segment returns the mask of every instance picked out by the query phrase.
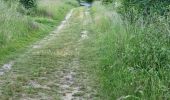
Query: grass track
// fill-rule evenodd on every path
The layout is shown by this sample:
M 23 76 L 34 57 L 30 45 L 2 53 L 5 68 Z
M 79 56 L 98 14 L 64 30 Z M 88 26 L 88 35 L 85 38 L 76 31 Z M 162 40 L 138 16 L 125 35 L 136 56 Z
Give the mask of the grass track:
M 51 100 L 59 100 L 62 98 L 67 98 L 63 100 L 71 100 L 71 98 L 77 99 L 82 98 L 86 99 L 89 98 L 91 99 L 95 97 L 95 93 L 93 89 L 87 84 L 90 82 L 87 70 L 81 67 L 79 56 L 80 58 L 79 49 L 80 51 L 81 42 L 83 42 L 82 35 L 82 31 L 86 30 L 87 24 L 83 24 L 87 19 L 84 12 L 85 12 L 84 8 L 76 8 L 70 20 L 66 22 L 66 26 L 64 26 L 62 30 L 58 31 L 54 31 L 55 34 L 50 34 L 52 35 L 42 41 L 41 47 L 35 48 L 30 48 L 29 52 L 27 52 L 16 59 L 15 63 L 11 71 L 5 74 L 4 76 L 0 77 L 1 81 L 0 90 L 1 90 L 0 99 L 4 100 L 5 99 L 12 99 L 16 100 L 33 99 L 38 100 L 42 99 Z M 69 97 L 71 91 L 72 93 L 73 97 Z M 69 88 L 65 87 L 62 87 L 69 84 Z M 73 78 L 69 79 L 70 74 Z M 68 73 L 75 73 L 73 75 Z M 68 82 L 72 79 L 71 83 Z M 75 91 L 74 89 L 78 89 Z
M 1 66 L 5 63 L 7 63 L 12 60 L 16 58 L 20 53 L 22 53 L 28 49 L 30 45 L 37 41 L 38 40 L 42 39 L 45 36 L 51 31 L 55 28 L 55 26 L 59 24 L 63 19 L 66 14 L 69 10 L 70 9 L 76 6 L 76 2 L 74 2 L 74 1 L 69 4 L 67 0 L 63 2 L 58 2 L 51 0 L 47 0 L 49 1 L 44 4 L 42 2 L 44 1 L 40 1 L 38 4 L 38 6 L 37 11 L 29 16 L 21 14 L 22 13 L 17 12 L 17 9 L 14 1 L 14 6 L 8 7 L 7 4 L 2 1 L 0 3 L 1 7 L 0 8 L 4 10 L 1 10 L 0 21 L 5 24 L 1 24 L 0 26 L 1 30 L 0 31 L 0 66 Z M 53 7 L 49 7 L 50 4 Z M 54 1 L 53 2 L 53 3 L 50 2 Z

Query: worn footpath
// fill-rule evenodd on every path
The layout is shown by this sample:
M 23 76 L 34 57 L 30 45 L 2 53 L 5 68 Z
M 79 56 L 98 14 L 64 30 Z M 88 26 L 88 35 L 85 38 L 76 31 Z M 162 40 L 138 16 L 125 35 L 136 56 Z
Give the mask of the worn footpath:
M 63 22 L 50 34 L 42 40 L 36 43 L 28 50 L 13 61 L 9 62 L 10 63 L 4 65 L 0 70 L 0 100 L 10 100 L 8 99 L 15 100 L 95 100 L 95 90 L 88 84 L 91 80 L 88 78 L 88 74 L 86 70 L 82 69 L 80 62 L 80 47 L 83 41 L 87 39 L 90 33 L 87 29 L 88 25 L 92 23 L 90 17 L 91 19 L 88 9 L 84 8 L 77 8 L 71 10 L 68 14 Z

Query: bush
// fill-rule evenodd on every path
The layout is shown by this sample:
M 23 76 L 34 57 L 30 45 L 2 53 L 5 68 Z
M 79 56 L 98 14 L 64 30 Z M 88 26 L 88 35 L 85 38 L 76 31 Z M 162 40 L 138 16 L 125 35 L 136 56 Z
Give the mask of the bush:
M 27 9 L 34 8 L 38 5 L 37 4 L 36 0 L 20 0 L 20 3 Z
M 93 2 L 95 0 L 85 0 L 88 2 Z
M 161 1 L 155 0 L 155 2 L 151 0 L 123 0 L 121 9 L 123 10 L 122 14 L 130 15 L 134 23 L 130 23 L 126 20 L 121 20 L 121 17 L 117 14 L 113 12 L 112 13 L 113 9 L 106 7 L 101 8 L 101 5 L 94 5 L 93 8 L 94 23 L 92 27 L 94 31 L 93 33 L 97 33 L 93 36 L 89 36 L 93 39 L 89 43 L 93 49 L 90 51 L 88 47 L 88 54 L 91 52 L 92 55 L 90 59 L 99 60 L 98 64 L 94 65 L 96 69 L 94 69 L 97 73 L 97 77 L 99 77 L 99 86 L 101 94 L 100 94 L 103 99 L 108 100 L 120 100 L 124 99 L 131 100 L 170 100 L 170 94 L 169 86 L 170 74 L 169 75 L 170 68 L 170 35 L 170 23 L 169 25 L 170 19 L 164 17 L 166 13 L 162 15 L 160 12 L 165 9 L 163 7 L 167 9 L 165 1 Z M 140 20 L 134 20 L 134 18 L 138 19 L 142 16 L 144 18 L 143 21 L 147 23 L 142 25 L 141 24 Z M 145 11 L 144 7 L 149 9 L 145 17 L 143 14 Z M 144 3 L 151 6 L 143 6 Z M 126 19 L 131 20 L 126 15 L 125 17 Z M 150 20 L 145 20 L 149 18 L 150 16 Z M 94 44 L 91 43 L 95 40 Z M 92 66 L 88 67 L 92 69 Z M 141 7 L 140 9 L 139 4 Z
M 105 4 L 111 3 L 115 0 L 103 0 L 101 1 Z
M 127 15 L 124 17 L 129 17 L 127 18 L 131 20 L 131 22 L 137 21 L 135 20 L 138 19 L 142 17 L 145 18 L 144 20 L 146 20 L 147 17 L 150 18 L 155 16 L 156 15 L 164 16 L 167 17 L 167 15 L 170 9 L 169 10 L 170 0 L 121 0 L 121 5 L 122 3 L 121 9 L 122 10 L 120 10 L 123 15 Z

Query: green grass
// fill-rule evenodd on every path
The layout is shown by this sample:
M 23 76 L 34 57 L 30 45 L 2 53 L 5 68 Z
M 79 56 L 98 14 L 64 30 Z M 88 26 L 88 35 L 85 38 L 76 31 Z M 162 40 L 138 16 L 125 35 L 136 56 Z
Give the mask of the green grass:
M 52 99 L 50 100 L 59 100 L 61 94 L 59 92 L 59 79 L 63 76 L 59 75 L 65 70 L 74 70 L 69 67 L 73 60 L 73 58 L 77 56 L 77 52 L 75 52 L 75 47 L 77 47 L 78 41 L 80 37 L 81 29 L 80 22 L 82 21 L 75 18 L 77 17 L 75 12 L 73 16 L 76 16 L 71 18 L 71 22 L 67 22 L 70 23 L 66 25 L 65 30 L 60 30 L 60 34 L 52 36 L 48 38 L 49 40 L 43 42 L 43 46 L 41 48 L 35 49 L 29 48 L 30 51 L 21 55 L 19 58 L 15 59 L 15 63 L 12 70 L 0 77 L 1 82 L 0 89 L 0 99 L 3 100 L 14 99 L 12 100 L 25 99 L 33 99 L 37 100 L 45 98 L 46 98 L 46 100 Z M 35 82 L 41 85 L 42 86 L 46 86 L 50 88 L 50 89 L 41 88 L 36 88 L 30 84 L 31 81 Z
M 42 38 L 55 28 L 64 18 L 64 17 L 69 10 L 75 6 L 76 6 L 76 2 L 73 1 L 69 3 L 69 1 L 67 0 L 63 1 L 43 0 L 45 1 L 40 1 L 40 3 L 38 3 L 38 7 L 36 11 L 32 11 L 31 15 L 29 16 L 23 14 L 25 13 L 20 13 L 20 10 L 18 10 L 22 8 L 16 7 L 17 3 L 13 2 L 12 6 L 7 5 L 6 2 L 1 1 L 0 4 L 0 9 L 1 9 L 0 13 L 2 13 L 0 16 L 0 23 L 1 21 L 0 28 L 0 65 L 16 57 L 16 55 L 17 55 L 26 49 L 29 45 L 38 40 Z M 53 16 L 50 16 L 46 13 L 49 13 Z M 47 12 L 45 13 L 42 16 L 42 12 Z M 44 4 L 42 3 L 45 2 Z M 57 3 L 60 2 L 62 3 Z
M 21 86 L 27 86 L 30 80 L 38 81 L 40 83 L 45 84 L 51 81 L 55 81 L 52 83 L 57 83 L 53 72 L 58 70 L 61 66 L 67 66 L 68 62 L 75 56 L 73 51 L 70 51 L 71 55 L 64 56 L 62 51 L 73 50 L 74 48 L 74 44 L 80 36 L 81 31 L 85 29 L 88 30 L 88 39 L 84 40 L 80 47 L 81 48 L 80 57 L 81 68 L 82 68 L 89 73 L 89 77 L 94 81 L 90 85 L 94 86 L 94 88 L 98 90 L 97 96 L 102 100 L 113 100 L 117 99 L 138 100 L 170 100 L 170 76 L 169 72 L 170 70 L 169 65 L 170 59 L 169 24 L 169 18 L 166 19 L 158 15 L 155 22 L 144 25 L 143 26 L 139 20 L 135 23 L 131 24 L 126 20 L 122 20 L 119 14 L 118 14 L 111 8 L 105 7 L 97 3 L 91 8 L 91 13 L 93 22 L 87 27 L 81 27 L 80 23 L 76 21 L 71 27 L 70 30 L 65 30 L 64 34 L 60 34 L 61 38 L 56 39 L 48 44 L 41 50 L 36 50 L 28 55 L 27 53 L 23 58 L 18 58 L 13 70 L 1 78 L 2 82 L 1 87 L 3 98 L 8 99 L 12 97 L 16 99 L 21 97 L 21 93 L 25 93 L 29 96 L 37 95 L 38 92 L 43 92 L 46 94 L 50 94 L 57 99 L 57 84 L 51 85 L 52 91 L 48 91 L 39 89 L 27 88 Z M 67 6 L 75 4 L 69 1 L 63 2 L 57 1 L 46 1 L 42 0 L 39 4 L 36 14 L 31 14 L 31 16 L 26 16 L 19 13 L 14 9 L 10 9 L 3 3 L 1 3 L 0 9 L 4 9 L 7 11 L 0 10 L 3 13 L 0 20 L 4 25 L 1 24 L 0 37 L 0 62 L 6 61 L 7 58 L 13 58 L 17 53 L 15 52 L 24 51 L 20 48 L 23 48 L 44 36 L 50 31 L 62 20 L 65 13 L 73 6 Z M 49 79 L 45 81 L 38 78 L 45 76 Z M 56 2 L 56 5 L 60 4 L 59 8 L 54 8 L 58 6 L 50 6 Z M 77 14 L 75 14 L 76 18 L 82 17 Z M 58 15 L 54 12 L 60 13 Z
M 116 14 L 113 9 L 109 9 L 97 3 L 92 9 L 92 14 L 94 22 L 90 29 L 91 33 L 89 40 L 87 40 L 82 48 L 82 58 L 81 56 L 82 61 L 88 61 L 86 67 L 91 70 L 89 74 L 94 73 L 93 76 L 96 81 L 96 84 L 98 84 L 98 92 L 101 99 L 110 100 L 120 99 L 135 100 L 161 100 L 170 99 L 170 95 L 169 84 L 170 77 L 169 70 L 170 72 L 169 63 L 170 59 L 169 58 L 170 53 L 169 52 L 170 48 L 169 47 L 170 43 L 169 42 L 169 27 L 168 20 L 163 18 L 160 21 L 159 16 L 157 22 L 147 25 L 142 26 L 138 23 L 130 24 L 126 21 L 122 21 L 120 15 Z

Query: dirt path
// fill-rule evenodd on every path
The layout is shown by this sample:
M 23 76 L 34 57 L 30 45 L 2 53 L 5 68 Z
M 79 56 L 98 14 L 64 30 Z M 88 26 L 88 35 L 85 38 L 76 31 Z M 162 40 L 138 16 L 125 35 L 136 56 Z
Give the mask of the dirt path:
M 61 70 L 59 74 L 61 76 L 59 82 L 60 80 L 59 86 L 61 95 L 61 100 L 91 100 L 93 98 L 91 94 L 87 92 L 90 91 L 87 89 L 91 89 L 90 87 L 85 84 L 86 80 L 87 77 L 85 72 L 78 71 L 80 70 L 80 63 L 79 54 L 80 56 L 79 47 L 80 45 L 83 40 L 88 38 L 88 32 L 86 28 L 87 25 L 90 24 L 90 19 L 87 18 L 90 18 L 90 15 L 87 9 L 85 11 L 80 14 L 80 16 L 83 16 L 82 24 L 83 30 L 81 32 L 79 40 L 78 40 L 74 46 L 74 47 L 73 51 L 75 56 L 73 57 L 71 61 L 68 65 L 68 66 L 62 69 Z
M 91 23 L 90 14 L 88 10 L 84 8 L 78 8 L 70 11 L 66 17 L 64 21 L 62 21 L 61 25 L 56 28 L 50 35 L 46 37 L 42 40 L 36 43 L 24 54 L 23 54 L 18 58 L 16 60 L 4 65 L 4 70 L 0 70 L 0 74 L 2 74 L 0 78 L 0 99 L 5 100 L 3 99 L 22 100 L 94 100 L 94 89 L 87 84 L 90 81 L 88 77 L 88 73 L 82 69 L 80 62 L 80 47 L 83 41 L 87 39 L 90 32 L 87 30 L 87 26 Z

